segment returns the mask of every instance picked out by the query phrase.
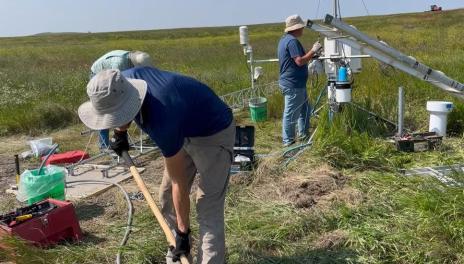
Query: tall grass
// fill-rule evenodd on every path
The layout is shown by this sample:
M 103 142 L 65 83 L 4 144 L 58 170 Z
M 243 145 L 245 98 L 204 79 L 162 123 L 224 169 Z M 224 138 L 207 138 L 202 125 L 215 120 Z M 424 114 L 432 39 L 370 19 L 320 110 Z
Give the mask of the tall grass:
M 145 50 L 152 56 L 156 65 L 164 69 L 180 72 L 197 78 L 214 88 L 218 94 L 223 94 L 250 86 L 245 61 L 241 48 L 238 44 L 237 27 L 189 29 L 87 34 L 56 34 L 15 38 L 0 38 L 0 77 L 2 92 L 0 96 L 0 135 L 6 134 L 39 132 L 47 128 L 52 129 L 78 121 L 75 114 L 78 105 L 86 99 L 85 90 L 90 66 L 94 60 L 107 51 L 112 49 Z M 358 28 L 372 36 L 379 36 L 390 44 L 459 80 L 461 76 L 460 58 L 464 57 L 464 49 L 460 37 L 461 26 L 458 21 L 464 11 L 458 10 L 439 14 L 396 15 L 392 16 L 348 19 L 347 22 L 355 24 Z M 394 117 L 394 108 L 392 104 L 395 100 L 397 87 L 401 85 L 406 88 L 407 118 L 408 123 L 412 128 L 423 129 L 426 116 L 425 101 L 431 99 L 453 99 L 429 85 L 403 74 L 393 73 L 386 76 L 379 70 L 376 62 L 364 60 L 364 70 L 356 79 L 355 100 L 369 107 L 387 117 Z M 276 47 L 282 32 L 282 24 L 250 26 L 250 35 L 256 58 L 276 58 Z M 64 109 L 57 109 L 64 114 L 63 122 L 57 126 L 55 121 L 40 121 L 47 118 L 48 114 L 39 115 L 41 104 L 60 104 Z M 279 75 L 276 63 L 263 65 L 265 74 L 259 82 L 264 83 L 275 81 Z M 282 101 L 271 98 L 271 116 L 280 117 Z M 315 33 L 306 31 L 302 39 L 303 46 L 310 47 L 317 37 Z
M 0 78 L 2 89 L 0 96 L 0 135 L 37 132 L 58 127 L 54 121 L 47 121 L 48 114 L 40 114 L 42 104 L 59 104 L 65 109 L 56 109 L 57 112 L 64 110 L 65 117 L 62 121 L 63 126 L 77 121 L 76 112 L 78 105 L 86 100 L 85 87 L 88 80 L 90 66 L 95 59 L 111 49 L 143 50 L 148 52 L 153 58 L 155 65 L 161 68 L 193 76 L 213 87 L 219 95 L 250 87 L 245 60 L 238 42 L 237 29 L 229 28 L 149 31 L 91 34 L 72 34 L 0 39 Z M 253 32 L 251 36 L 256 44 L 266 47 L 265 51 L 256 47 L 256 55 L 274 57 L 279 33 L 272 26 L 252 27 Z M 264 83 L 275 80 L 277 75 L 271 70 L 260 80 Z M 270 35 L 268 29 L 272 31 Z
M 359 170 L 380 170 L 391 169 L 394 165 L 390 159 L 394 152 L 393 146 L 386 144 L 383 140 L 381 136 L 385 136 L 389 129 L 384 123 L 373 118 L 367 113 L 359 110 L 349 105 L 345 105 L 340 113 L 335 114 L 333 120 L 329 122 L 328 111 L 324 111 L 319 120 L 317 133 L 315 137 L 315 150 L 333 166 L 339 168 L 347 168 Z
M 358 188 L 370 194 L 362 207 L 354 210 L 350 209 L 341 210 L 339 225 L 352 231 L 348 245 L 354 248 L 362 257 L 362 262 L 371 263 L 461 263 L 464 259 L 464 255 L 462 249 L 464 245 L 464 222 L 462 218 L 462 213 L 464 193 L 461 188 L 456 188 L 443 186 L 433 179 L 407 179 L 384 173 L 380 174 L 366 173 L 355 182 Z

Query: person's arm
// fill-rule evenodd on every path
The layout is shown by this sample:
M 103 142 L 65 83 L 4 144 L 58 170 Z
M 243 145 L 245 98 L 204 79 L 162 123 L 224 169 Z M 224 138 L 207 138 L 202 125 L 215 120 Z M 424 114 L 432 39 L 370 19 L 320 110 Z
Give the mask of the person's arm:
M 188 182 L 188 178 L 186 174 L 185 166 L 186 158 L 187 153 L 182 149 L 178 153 L 173 156 L 165 158 L 165 166 L 169 176 L 172 181 L 172 191 L 173 203 L 175 208 L 177 221 L 177 227 L 180 232 L 184 233 L 188 233 L 190 223 L 189 222 L 190 202 L 189 195 Z
M 304 55 L 302 56 L 297 56 L 293 58 L 296 64 L 300 67 L 301 67 L 307 64 L 321 48 L 322 47 L 320 43 L 319 42 L 315 42 L 311 50 Z
M 162 152 L 165 162 L 165 169 L 171 181 L 172 189 L 172 200 L 174 207 L 176 216 L 177 224 L 175 228 L 176 238 L 175 248 L 171 249 L 174 263 L 183 255 L 187 256 L 190 252 L 190 229 L 189 212 L 190 214 L 189 183 L 186 167 L 188 155 L 182 147 L 184 143 L 184 138 L 181 125 L 183 120 L 179 113 L 175 114 L 171 113 L 168 124 L 163 122 L 159 125 L 158 133 L 158 137 L 154 138 Z
M 298 56 L 294 58 L 295 64 L 296 64 L 300 67 L 304 66 L 305 65 L 314 57 L 315 53 L 313 50 L 311 50 L 308 52 L 303 56 L 302 57 Z

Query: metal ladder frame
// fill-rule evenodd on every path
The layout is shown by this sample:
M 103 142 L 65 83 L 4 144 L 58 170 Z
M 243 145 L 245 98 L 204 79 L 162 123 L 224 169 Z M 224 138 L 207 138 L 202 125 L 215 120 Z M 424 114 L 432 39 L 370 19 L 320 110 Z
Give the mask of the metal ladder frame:
M 351 26 L 332 16 L 327 14 L 324 22 L 326 25 L 317 24 L 310 20 L 307 21 L 307 28 L 323 35 L 329 39 L 334 39 L 338 42 L 345 44 L 361 51 L 362 53 L 367 55 L 406 73 L 412 76 L 427 82 L 441 89 L 462 100 L 464 99 L 464 84 L 461 83 L 447 76 L 442 72 L 434 69 L 420 62 L 414 58 L 406 55 L 395 49 L 379 41 L 372 38 Z M 330 58 L 324 57 L 320 60 L 327 59 L 334 59 Z

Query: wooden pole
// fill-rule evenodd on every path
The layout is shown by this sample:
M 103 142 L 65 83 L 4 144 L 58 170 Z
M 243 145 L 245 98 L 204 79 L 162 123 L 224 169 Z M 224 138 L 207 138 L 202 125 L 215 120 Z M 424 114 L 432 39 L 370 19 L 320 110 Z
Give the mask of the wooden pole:
M 157 206 L 154 200 L 135 166 L 132 161 L 132 160 L 126 151 L 122 156 L 130 164 L 130 171 L 138 187 L 144 196 L 149 206 L 163 231 L 170 246 L 175 247 L 176 245 L 175 238 L 173 234 L 161 212 Z M 182 255 L 180 259 L 182 264 L 190 264 L 186 256 Z

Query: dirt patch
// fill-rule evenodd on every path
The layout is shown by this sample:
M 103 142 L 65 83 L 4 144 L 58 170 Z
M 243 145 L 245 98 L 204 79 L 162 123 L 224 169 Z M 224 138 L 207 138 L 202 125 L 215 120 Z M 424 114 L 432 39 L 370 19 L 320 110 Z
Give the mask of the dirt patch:
M 239 173 L 232 174 L 230 177 L 229 185 L 244 185 L 246 186 L 249 185 L 253 182 L 253 177 L 252 172 L 237 172 Z
M 16 199 L 14 194 L 4 192 L 12 186 L 10 185 L 16 185 L 15 159 L 13 154 L 2 154 L 0 157 L 0 214 L 11 210 L 21 205 Z M 26 169 L 32 169 L 38 167 L 38 160 L 34 159 L 24 160 L 20 158 L 20 172 L 22 172 Z M 3 153 L 16 153 L 7 151 Z M 0 145 L 4 144 L 9 145 L 6 143 L 0 143 Z
M 15 200 L 15 196 L 11 194 L 7 194 L 5 191 L 10 188 L 10 186 L 16 183 L 16 176 L 14 158 L 13 156 L 0 155 L 0 209 L 0 213 L 3 213 L 13 209 L 16 204 Z
M 262 175 L 255 175 L 249 187 L 253 189 L 253 194 L 261 199 L 271 199 L 280 203 L 288 203 L 297 208 L 307 210 L 307 209 L 324 211 L 333 207 L 334 204 L 338 203 L 354 208 L 362 202 L 363 198 L 362 193 L 354 188 L 350 187 L 347 183 L 350 177 L 338 171 L 326 164 L 320 165 L 316 165 L 308 167 L 307 164 L 296 171 L 288 171 L 274 168 L 279 166 L 269 164 L 265 164 L 265 169 L 255 172 Z M 265 177 L 268 180 L 264 181 Z
M 15 182 L 15 169 L 14 158 L 8 156 L 0 155 L 0 192 L 3 194 L 6 189 L 8 189 L 10 184 L 14 184 Z
M 106 232 L 114 228 L 115 223 L 120 223 L 124 224 L 127 218 L 127 206 L 126 201 L 118 188 L 113 188 L 97 196 L 84 199 L 75 202 L 76 211 L 82 231 L 84 232 L 84 242 L 94 244 L 103 247 L 111 247 L 115 246 L 119 243 L 120 237 L 118 236 L 113 237 Z M 155 200 L 158 201 L 158 187 L 161 182 L 164 166 L 164 160 L 157 155 L 147 155 L 139 158 L 135 161 L 136 165 L 145 167 L 145 171 L 141 175 L 146 185 Z M 129 180 L 122 183 L 122 185 L 129 194 L 136 194 L 139 190 L 136 184 L 133 180 Z M 148 210 L 145 200 L 133 200 L 134 214 L 138 214 L 137 210 Z
M 321 199 L 331 195 L 335 192 L 343 189 L 348 178 L 341 173 L 334 170 L 328 166 L 324 165 L 312 171 L 309 175 L 303 176 L 299 174 L 290 174 L 285 178 L 280 186 L 280 192 L 284 198 L 298 208 L 310 208 L 318 204 Z
M 346 242 L 348 238 L 348 234 L 346 231 L 340 230 L 335 230 L 321 235 L 315 242 L 314 246 L 318 249 L 333 249 L 342 246 Z
M 10 178 L 14 179 L 15 171 L 14 157 L 12 155 L 12 157 L 1 155 L 0 156 L 0 179 L 5 180 L 5 179 Z

